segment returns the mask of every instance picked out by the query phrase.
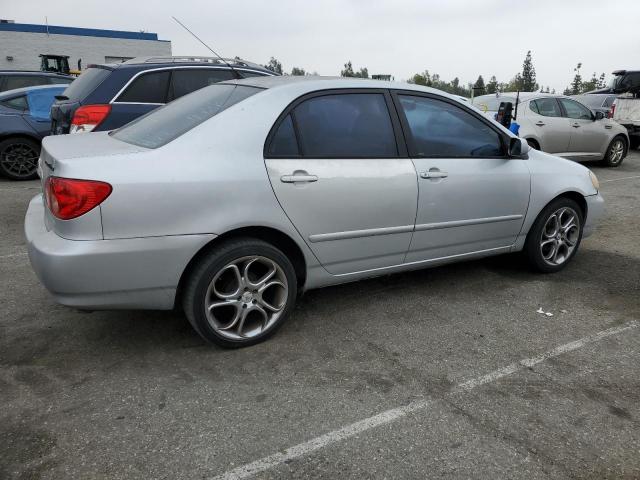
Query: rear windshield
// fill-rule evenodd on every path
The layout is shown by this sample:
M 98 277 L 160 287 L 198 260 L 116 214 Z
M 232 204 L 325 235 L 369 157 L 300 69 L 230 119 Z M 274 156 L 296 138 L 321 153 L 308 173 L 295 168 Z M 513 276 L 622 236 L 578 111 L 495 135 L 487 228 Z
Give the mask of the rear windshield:
M 170 142 L 212 117 L 226 109 L 257 93 L 263 89 L 253 87 L 228 84 L 217 84 L 195 91 L 149 113 L 111 133 L 114 138 L 132 144 L 148 148 L 158 148 Z
M 89 95 L 111 73 L 111 70 L 100 68 L 88 68 L 75 80 L 69 85 L 63 93 L 69 100 L 81 101 Z

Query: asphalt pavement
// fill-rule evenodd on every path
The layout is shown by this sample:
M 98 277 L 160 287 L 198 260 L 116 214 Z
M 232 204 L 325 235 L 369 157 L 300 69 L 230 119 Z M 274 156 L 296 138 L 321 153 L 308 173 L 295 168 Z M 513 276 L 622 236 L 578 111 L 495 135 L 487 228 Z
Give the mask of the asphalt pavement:
M 38 182 L 0 181 L 0 279 L 0 479 L 122 479 L 303 478 L 344 479 L 383 478 L 640 479 L 640 152 L 635 151 L 615 170 L 587 164 L 599 177 L 607 211 L 595 235 L 585 240 L 573 262 L 562 272 L 551 276 L 531 273 L 517 256 L 505 256 L 379 278 L 305 293 L 289 321 L 270 341 L 242 350 L 223 350 L 203 343 L 179 312 L 118 311 L 85 313 L 55 304 L 30 270 L 21 227 L 29 199 L 40 191 Z

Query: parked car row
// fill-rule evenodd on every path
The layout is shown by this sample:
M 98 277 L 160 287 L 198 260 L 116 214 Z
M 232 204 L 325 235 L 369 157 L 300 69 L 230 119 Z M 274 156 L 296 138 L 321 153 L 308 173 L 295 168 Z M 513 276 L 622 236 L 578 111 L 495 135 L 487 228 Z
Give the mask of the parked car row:
M 629 138 L 626 129 L 611 119 L 607 119 L 602 111 L 593 111 L 578 101 L 566 96 L 540 93 L 514 92 L 506 92 L 475 97 L 473 103 L 493 119 L 501 102 L 510 102 L 517 108 L 515 121 L 520 125 L 519 135 L 527 141 L 532 148 L 576 161 L 595 160 L 602 160 L 605 165 L 612 167 L 620 166 L 626 155 L 629 147 Z
M 81 76 L 71 83 L 74 77 L 43 72 L 0 72 L 0 90 L 9 90 L 0 96 L 0 174 L 14 180 L 29 180 L 37 177 L 37 160 L 40 154 L 40 144 L 43 137 L 50 134 L 82 133 L 115 129 L 160 106 L 196 90 L 220 81 L 257 76 L 274 75 L 274 73 L 256 64 L 237 59 L 225 59 L 194 57 L 143 57 L 116 64 L 90 65 Z M 32 93 L 24 86 L 60 84 L 49 88 L 33 87 Z
M 407 84 L 367 80 L 264 76 L 229 79 L 184 96 L 110 132 L 45 137 L 39 166 L 44 194 L 32 199 L 24 220 L 29 256 L 36 274 L 59 303 L 85 309 L 123 308 L 168 309 L 181 306 L 195 330 L 205 339 L 230 348 L 251 345 L 274 334 L 293 310 L 299 291 L 386 274 L 521 250 L 535 270 L 551 273 L 563 269 L 575 255 L 583 238 L 591 233 L 604 208 L 596 176 L 577 163 L 538 151 L 469 104 L 437 90 Z M 527 105 L 528 111 L 540 116 L 548 107 Z M 572 109 L 553 97 L 560 112 Z

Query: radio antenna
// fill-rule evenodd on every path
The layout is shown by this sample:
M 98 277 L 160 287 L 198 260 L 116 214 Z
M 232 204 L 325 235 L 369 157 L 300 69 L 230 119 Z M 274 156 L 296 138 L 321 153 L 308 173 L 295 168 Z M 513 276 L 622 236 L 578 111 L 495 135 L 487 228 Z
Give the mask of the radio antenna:
M 170 17 L 176 22 L 196 39 L 210 51 L 227 66 L 235 73 L 238 74 L 234 68 L 221 56 L 210 47 L 194 33 L 179 20 L 175 16 Z M 242 79 L 242 74 L 238 76 Z

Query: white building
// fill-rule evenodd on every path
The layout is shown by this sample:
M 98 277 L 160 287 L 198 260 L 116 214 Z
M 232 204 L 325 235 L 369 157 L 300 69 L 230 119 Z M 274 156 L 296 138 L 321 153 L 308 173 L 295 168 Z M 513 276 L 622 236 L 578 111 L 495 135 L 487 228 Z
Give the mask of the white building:
M 69 65 L 72 70 L 78 68 L 78 61 L 81 61 L 81 70 L 94 63 L 114 63 L 140 56 L 171 56 L 171 42 L 167 40 L 159 40 L 156 33 L 122 31 L 29 24 L 20 24 L 5 20 L 0 20 L 0 70 L 40 70 L 40 54 L 61 55 L 69 55 Z

